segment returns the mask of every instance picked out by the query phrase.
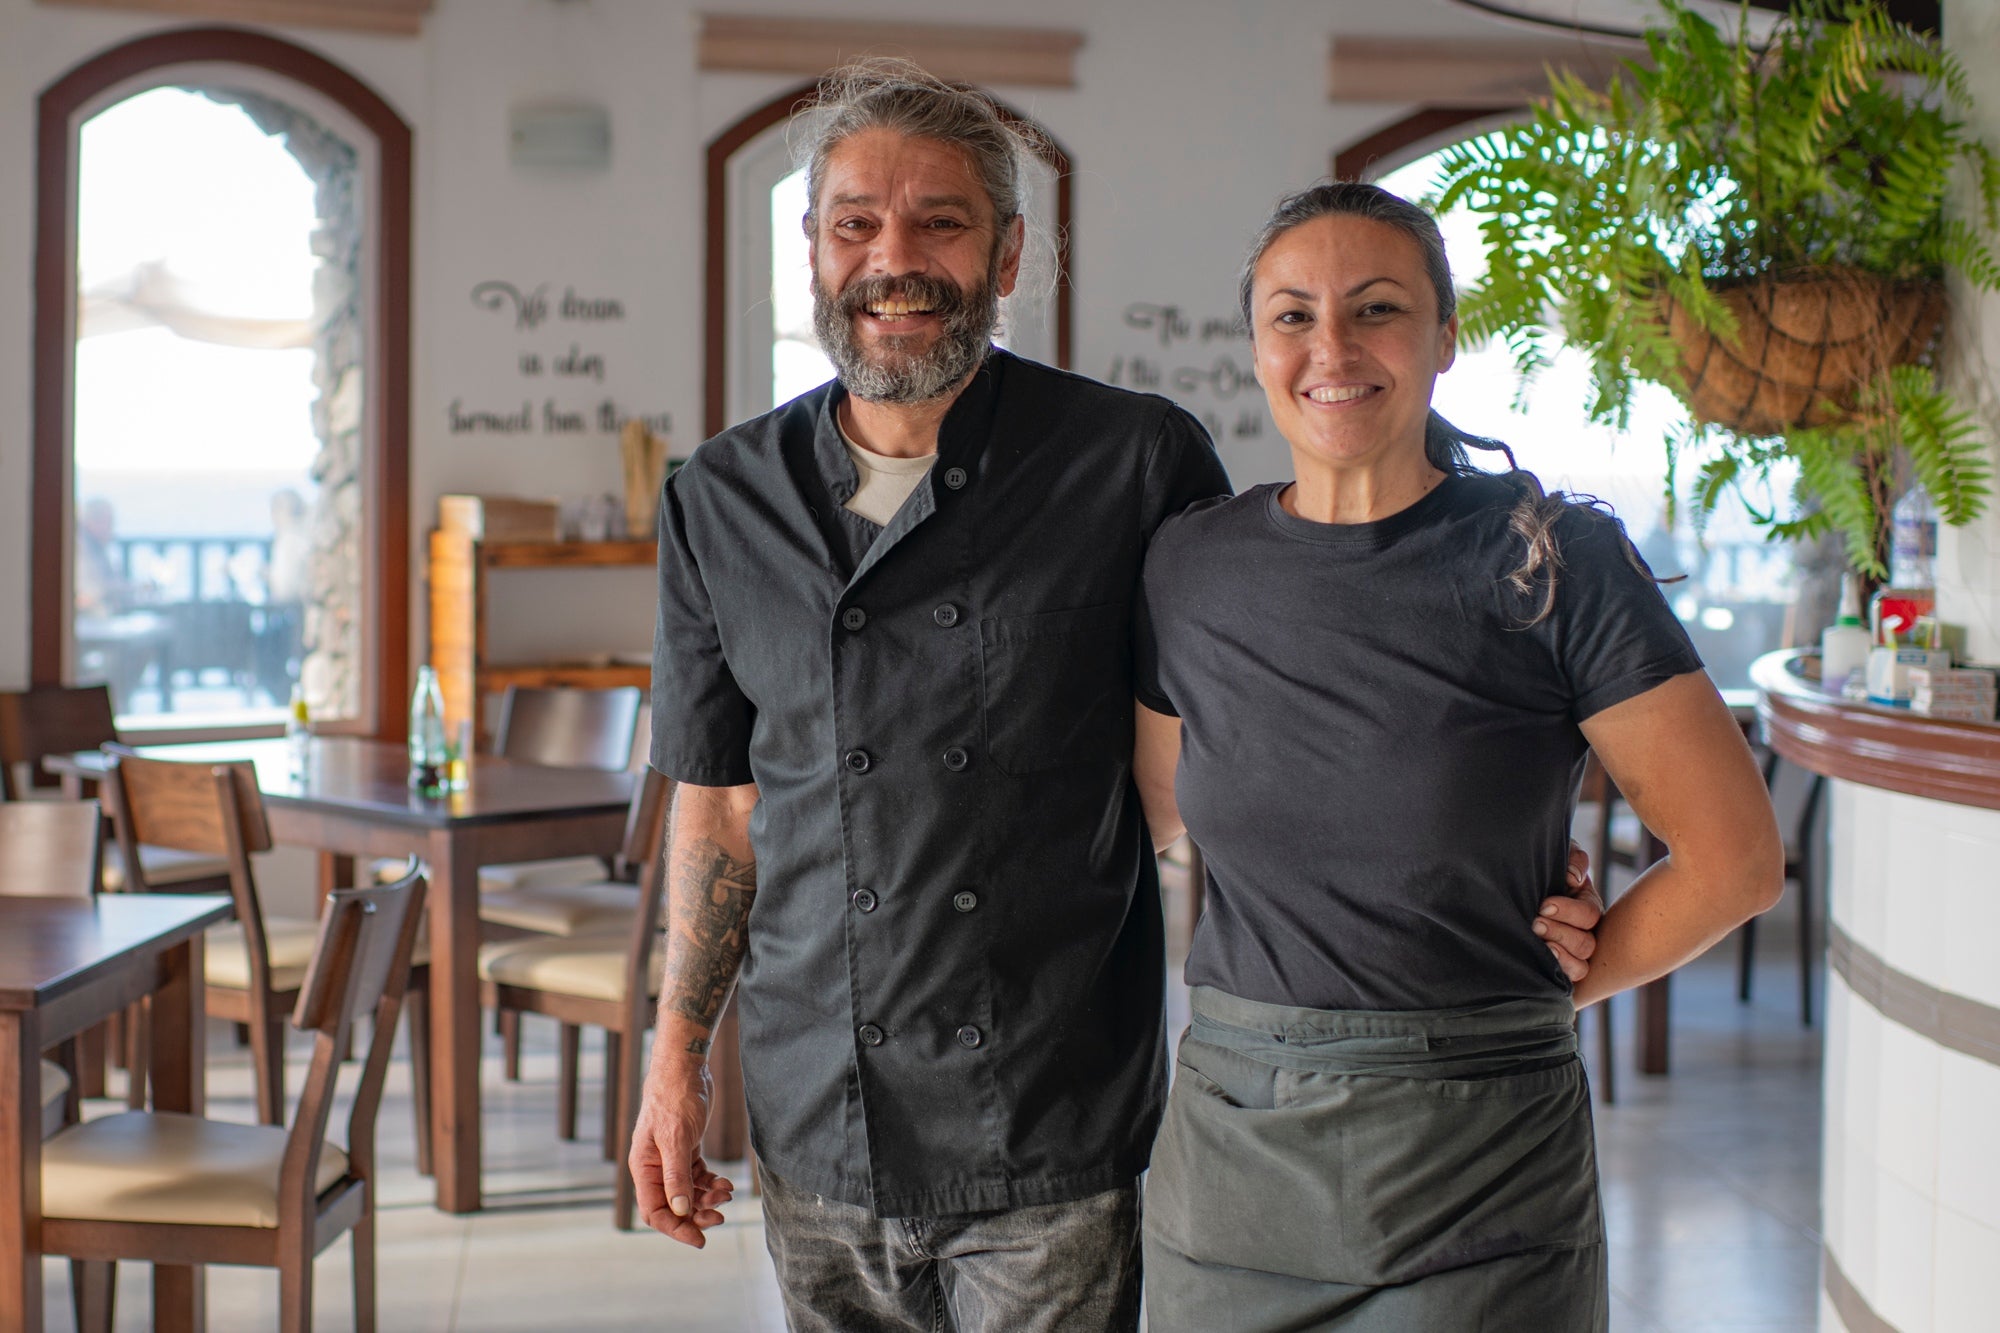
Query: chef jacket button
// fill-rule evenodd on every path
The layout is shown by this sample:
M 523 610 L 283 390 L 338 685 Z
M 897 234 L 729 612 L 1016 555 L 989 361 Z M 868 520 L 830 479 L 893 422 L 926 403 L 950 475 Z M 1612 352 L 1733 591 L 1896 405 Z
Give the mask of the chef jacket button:
M 964 1047 L 970 1049 L 979 1047 L 983 1040 L 983 1035 L 977 1027 L 970 1025 L 966 1025 L 959 1028 L 956 1035 L 959 1043 Z
M 969 757 L 966 751 L 962 748 L 954 746 L 946 749 L 943 753 L 942 760 L 947 769 L 955 772 L 964 770 L 968 765 Z
M 865 626 L 868 617 L 864 609 L 857 607 L 849 607 L 842 613 L 841 622 L 848 631 L 859 631 Z
M 958 623 L 960 616 L 958 608 L 950 603 L 938 606 L 933 613 L 933 618 L 940 627 L 951 628 Z
M 963 488 L 969 479 L 967 472 L 963 468 L 955 467 L 950 467 L 943 474 L 943 482 L 949 489 L 956 490 Z
M 855 907 L 864 914 L 874 911 L 878 904 L 877 896 L 870 890 L 863 888 L 855 891 L 851 898 Z
M 960 913 L 970 913 L 978 906 L 978 898 L 974 892 L 968 890 L 956 893 L 953 898 L 953 905 Z
M 862 1025 L 858 1030 L 858 1037 L 864 1045 L 874 1047 L 882 1045 L 885 1040 L 885 1034 L 880 1027 L 871 1023 Z
M 866 751 L 859 749 L 851 749 L 844 755 L 844 762 L 849 771 L 858 774 L 866 773 L 872 765 L 872 759 Z

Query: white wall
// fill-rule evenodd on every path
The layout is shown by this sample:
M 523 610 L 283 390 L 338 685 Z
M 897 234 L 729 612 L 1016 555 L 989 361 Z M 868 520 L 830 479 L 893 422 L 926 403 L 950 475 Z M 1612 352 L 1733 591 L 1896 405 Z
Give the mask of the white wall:
M 412 537 L 418 559 L 439 492 L 468 489 L 574 497 L 618 486 L 615 437 L 594 425 L 581 435 L 498 437 L 450 432 L 449 408 L 561 405 L 588 411 L 607 396 L 623 410 L 671 414 L 677 453 L 697 442 L 702 412 L 704 148 L 714 133 L 795 81 L 772 76 L 702 75 L 694 68 L 698 5 L 689 0 L 441 0 L 415 40 L 288 29 L 279 34 L 346 66 L 396 106 L 416 130 L 416 187 Z M 921 0 L 814 0 L 794 12 L 935 21 L 953 18 L 1080 28 L 1086 33 L 1075 90 L 997 89 L 1062 141 L 1075 162 L 1076 369 L 1103 376 L 1123 357 L 1206 369 L 1242 345 L 1196 339 L 1168 350 L 1123 319 L 1133 302 L 1177 305 L 1196 319 L 1229 314 L 1234 266 L 1247 236 L 1278 193 L 1321 176 L 1334 149 L 1402 113 L 1398 107 L 1334 107 L 1324 99 L 1326 46 L 1334 32 L 1496 31 L 1493 22 L 1445 0 L 1412 0 L 1388 18 L 1364 0 L 1263 0 L 1240 11 L 1205 0 L 1016 0 L 1003 14 L 981 7 L 953 15 Z M 0 459 L 0 688 L 25 679 L 35 97 L 72 66 L 125 39 L 175 25 L 155 18 L 0 0 Z M 520 101 L 563 98 L 598 100 L 611 112 L 614 165 L 609 172 L 563 177 L 518 172 L 506 163 L 507 107 Z M 628 316 L 617 324 L 567 325 L 554 317 L 529 334 L 471 303 L 472 286 L 491 279 L 619 300 Z M 568 606 L 558 638 L 617 621 L 621 642 L 647 643 L 651 611 L 643 579 L 612 580 Z M 1240 485 L 1281 475 L 1288 462 L 1266 425 L 1261 439 L 1229 438 L 1239 408 L 1259 395 L 1180 394 L 1224 420 L 1223 450 Z M 605 359 L 604 381 L 524 380 L 515 368 L 521 350 L 561 353 L 573 342 Z M 413 641 L 422 652 L 421 583 L 413 596 Z
M 1941 529 L 1938 571 L 1939 612 L 1944 620 L 1968 627 L 1967 654 L 1978 662 L 2000 662 L 2000 507 L 1990 506 L 1983 518 L 1963 529 Z M 2000 64 L 1992 56 L 2000 47 L 2000 0 L 1946 0 L 1944 30 L 1947 44 L 1964 65 L 1976 106 L 1972 123 L 1989 144 L 2000 144 Z M 1957 363 L 1954 378 L 1961 392 L 1977 405 L 1982 422 L 1991 437 L 2000 438 L 2000 395 L 1994 391 L 1994 369 L 2000 366 L 2000 295 L 1970 296 L 1961 287 L 1953 293 L 1959 307 L 1952 328 Z M 2000 460 L 2000 450 L 1990 450 L 1989 457 Z

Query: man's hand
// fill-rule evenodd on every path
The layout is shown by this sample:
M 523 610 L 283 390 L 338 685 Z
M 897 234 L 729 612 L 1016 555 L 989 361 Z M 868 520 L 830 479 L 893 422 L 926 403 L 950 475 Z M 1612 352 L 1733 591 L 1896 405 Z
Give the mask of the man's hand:
M 710 1170 L 700 1154 L 700 1143 L 707 1125 L 712 1091 L 709 1070 L 699 1058 L 655 1060 L 646 1080 L 628 1161 L 636 1188 L 636 1202 L 643 1222 L 661 1234 L 698 1249 L 705 1245 L 704 1232 L 725 1220 L 718 1208 L 733 1198 L 733 1183 Z
M 1591 877 L 1588 854 L 1572 840 L 1566 877 L 1569 893 L 1545 899 L 1532 928 L 1548 945 L 1572 985 L 1582 981 L 1589 971 L 1589 961 L 1596 948 L 1595 930 L 1604 912 L 1604 902 Z

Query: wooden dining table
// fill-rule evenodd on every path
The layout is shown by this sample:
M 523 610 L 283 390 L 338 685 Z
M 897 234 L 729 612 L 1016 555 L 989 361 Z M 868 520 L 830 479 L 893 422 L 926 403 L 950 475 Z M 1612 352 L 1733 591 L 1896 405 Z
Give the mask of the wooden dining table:
M 480 941 L 478 873 L 481 866 L 575 855 L 614 856 L 620 846 L 634 779 L 629 773 L 539 766 L 486 755 L 474 756 L 465 789 L 437 799 L 423 797 L 408 785 L 408 753 L 403 745 L 349 737 L 313 737 L 299 766 L 284 739 L 168 745 L 140 748 L 149 757 L 204 762 L 253 761 L 273 837 L 277 843 L 318 849 L 324 856 L 324 884 L 351 880 L 353 858 L 423 858 L 429 870 L 428 925 L 432 1051 L 432 1143 L 437 1207 L 450 1213 L 468 1213 L 480 1209 L 480 1001 L 476 965 Z M 109 761 L 100 751 L 48 757 L 44 766 L 74 784 L 102 776 Z
M 156 1109 L 199 1114 L 203 1109 L 203 931 L 233 916 L 230 900 L 216 896 L 102 895 L 91 897 L 0 896 L 0 1330 L 38 1330 L 43 1327 L 40 1058 L 43 1050 L 93 1026 L 144 997 L 152 996 L 149 1076 Z M 154 1269 L 155 1329 L 192 1330 L 201 1328 L 203 1296 L 200 1268 L 162 1264 Z

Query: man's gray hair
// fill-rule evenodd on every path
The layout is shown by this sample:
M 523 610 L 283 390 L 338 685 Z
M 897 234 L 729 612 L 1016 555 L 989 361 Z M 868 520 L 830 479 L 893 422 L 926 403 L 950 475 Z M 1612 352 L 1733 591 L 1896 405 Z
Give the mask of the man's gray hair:
M 998 225 L 1003 228 L 1024 212 L 1027 157 L 1036 150 L 1034 130 L 1005 114 L 990 96 L 972 87 L 945 82 L 906 59 L 872 58 L 833 70 L 820 84 L 816 100 L 794 123 L 794 152 L 807 170 L 808 205 L 804 221 L 809 232 L 816 226 L 816 210 L 828 158 L 839 145 L 855 135 L 873 129 L 888 129 L 909 137 L 929 139 L 956 146 L 966 153 L 994 208 Z

